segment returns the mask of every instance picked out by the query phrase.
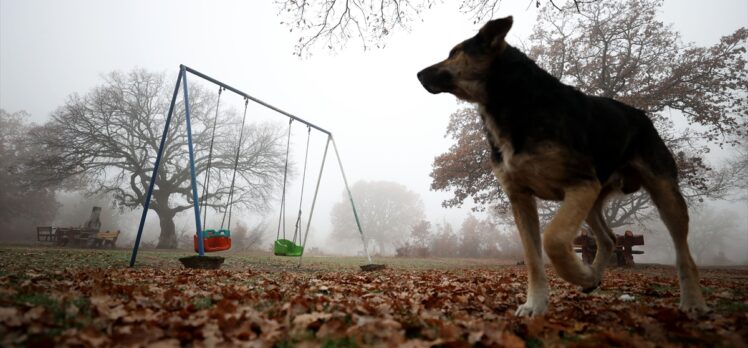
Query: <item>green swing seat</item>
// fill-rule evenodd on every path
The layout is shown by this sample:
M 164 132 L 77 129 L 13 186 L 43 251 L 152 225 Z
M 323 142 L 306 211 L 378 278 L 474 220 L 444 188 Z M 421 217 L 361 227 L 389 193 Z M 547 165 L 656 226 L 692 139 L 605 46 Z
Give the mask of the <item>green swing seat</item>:
M 274 244 L 274 254 L 277 256 L 300 256 L 303 254 L 304 246 L 298 245 L 291 241 L 286 239 L 277 239 Z

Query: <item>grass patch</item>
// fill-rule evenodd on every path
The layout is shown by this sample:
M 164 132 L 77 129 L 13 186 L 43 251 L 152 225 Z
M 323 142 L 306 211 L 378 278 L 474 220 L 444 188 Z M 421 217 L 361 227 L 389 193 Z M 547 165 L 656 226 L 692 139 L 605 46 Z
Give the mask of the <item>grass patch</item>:
M 17 296 L 15 300 L 18 304 L 23 304 L 29 306 L 40 306 L 44 307 L 49 310 L 61 308 L 60 304 L 56 301 L 50 298 L 47 294 L 41 293 L 33 293 L 29 294 L 22 294 Z
M 327 339 L 322 342 L 321 346 L 324 348 L 349 348 L 358 347 L 358 345 L 353 338 L 349 337 L 338 339 Z
M 298 345 L 291 340 L 283 340 L 274 344 L 274 347 L 277 348 L 293 348 L 297 346 Z
M 198 310 L 202 310 L 210 308 L 213 304 L 213 300 L 209 297 L 199 297 L 195 299 L 194 299 L 192 305 Z
M 579 335 L 573 334 L 571 335 L 563 335 L 561 338 L 561 342 L 565 345 L 574 344 L 582 341 L 582 337 Z
M 717 310 L 723 313 L 730 314 L 743 313 L 748 312 L 748 304 L 741 301 L 721 299 L 717 305 Z
M 655 283 L 650 286 L 647 290 L 648 294 L 656 296 L 671 295 L 675 292 L 675 288 L 669 285 L 663 284 L 659 284 Z
M 131 254 L 130 249 L 82 249 L 62 247 L 1 246 L 0 251 L 0 263 L 6 266 L 0 274 L 4 275 L 19 276 L 29 269 L 44 270 L 44 274 L 56 271 L 97 268 L 102 269 L 128 267 Z M 229 270 L 255 270 L 301 272 L 307 273 L 320 271 L 359 272 L 359 266 L 369 263 L 364 256 L 311 256 L 303 258 L 302 268 L 298 267 L 299 259 L 295 257 L 279 257 L 267 252 L 229 252 L 219 253 L 227 259 L 222 268 Z M 425 258 L 374 257 L 373 262 L 386 264 L 389 269 L 424 270 L 485 269 L 500 269 L 513 263 L 496 259 Z M 189 250 L 144 250 L 140 249 L 135 267 L 150 267 L 171 269 L 182 268 L 179 258 L 196 254 Z
M 534 337 L 529 337 L 525 342 L 526 348 L 536 348 L 543 347 L 544 345 L 542 340 L 538 338 Z
M 92 319 L 91 307 L 89 299 L 85 297 L 80 297 L 61 302 L 53 299 L 44 293 L 19 294 L 13 301 L 17 304 L 23 306 L 35 307 L 39 306 L 44 307 L 47 312 L 51 313 L 53 321 L 58 328 L 47 330 L 45 334 L 54 336 L 60 333 L 65 329 L 74 327 L 79 328 L 89 324 Z M 75 309 L 71 308 L 73 305 Z

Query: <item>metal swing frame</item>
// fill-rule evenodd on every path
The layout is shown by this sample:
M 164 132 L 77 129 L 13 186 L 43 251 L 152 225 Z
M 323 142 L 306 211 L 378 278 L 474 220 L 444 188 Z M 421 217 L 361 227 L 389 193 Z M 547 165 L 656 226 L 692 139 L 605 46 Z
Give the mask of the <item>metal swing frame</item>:
M 323 133 L 328 135 L 316 185 L 305 233 L 302 248 L 305 246 L 311 223 L 323 171 L 330 143 L 332 143 L 349 199 L 359 233 L 361 237 L 368 263 L 372 263 L 368 248 L 367 241 L 364 235 L 350 188 L 343 167 L 341 158 L 332 133 L 318 126 L 256 98 L 229 85 L 184 65 L 179 65 L 180 69 L 172 97 L 155 161 L 153 170 L 149 185 L 143 205 L 143 210 L 130 261 L 130 268 L 135 264 L 145 222 L 150 205 L 164 148 L 180 86 L 183 86 L 183 96 L 185 108 L 186 124 L 191 181 L 192 198 L 195 218 L 196 232 L 198 239 L 198 254 L 204 257 L 203 231 L 201 221 L 200 207 L 197 190 L 197 182 L 192 137 L 187 77 L 188 73 L 201 78 L 222 88 L 244 97 L 248 101 L 252 101 L 291 119 Z M 299 266 L 301 266 L 304 248 L 299 258 Z

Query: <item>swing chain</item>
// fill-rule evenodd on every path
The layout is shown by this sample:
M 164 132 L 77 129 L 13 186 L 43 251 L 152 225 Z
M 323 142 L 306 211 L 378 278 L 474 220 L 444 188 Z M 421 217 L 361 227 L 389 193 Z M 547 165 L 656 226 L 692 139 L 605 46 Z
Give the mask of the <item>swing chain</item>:
M 301 239 L 301 228 L 302 208 L 304 192 L 306 177 L 308 158 L 309 149 L 311 132 L 311 127 L 307 125 L 308 132 L 305 153 L 304 165 L 302 173 L 302 183 L 300 196 L 299 201 L 299 205 L 298 214 L 295 226 L 294 236 L 293 241 L 296 242 L 296 237 L 298 233 L 299 242 L 303 242 Z
M 228 222 L 226 228 L 230 230 L 231 228 L 231 221 L 234 199 L 233 201 L 235 183 L 236 175 L 238 167 L 239 162 L 239 158 L 244 139 L 243 137 L 248 105 L 249 99 L 245 97 L 245 106 L 242 120 L 242 124 L 240 130 L 239 140 L 237 146 L 232 177 L 226 209 L 224 209 L 224 214 L 221 223 L 221 229 L 223 229 L 227 211 L 228 211 Z
M 203 186 L 203 190 L 200 204 L 203 210 L 203 224 L 202 229 L 205 230 L 206 223 L 207 217 L 207 207 L 208 201 L 207 197 L 208 193 L 208 189 L 210 181 L 210 174 L 212 167 L 212 156 L 217 124 L 220 106 L 221 96 L 225 87 L 219 86 L 216 109 L 214 120 L 209 148 L 208 161 L 206 168 L 206 174 Z
M 283 185 L 282 187 L 281 206 L 278 227 L 276 238 L 276 240 L 280 239 L 281 225 L 283 232 L 283 239 L 286 239 L 285 220 L 286 191 L 289 158 L 290 144 L 291 132 L 292 124 L 294 120 L 293 118 L 289 118 L 287 141 L 286 153 L 284 169 Z

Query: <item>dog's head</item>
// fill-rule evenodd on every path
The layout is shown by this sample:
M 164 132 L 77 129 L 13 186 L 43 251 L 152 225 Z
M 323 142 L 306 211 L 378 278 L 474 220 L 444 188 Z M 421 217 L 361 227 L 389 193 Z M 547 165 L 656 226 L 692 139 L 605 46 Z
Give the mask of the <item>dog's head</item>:
M 426 90 L 434 94 L 445 92 L 450 93 L 465 101 L 481 103 L 485 98 L 485 82 L 491 62 L 503 52 L 507 45 L 504 39 L 512 25 L 514 19 L 511 16 L 490 21 L 483 26 L 475 36 L 456 45 L 450 52 L 448 58 L 421 71 L 417 75 L 419 80 Z

